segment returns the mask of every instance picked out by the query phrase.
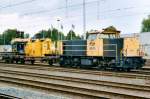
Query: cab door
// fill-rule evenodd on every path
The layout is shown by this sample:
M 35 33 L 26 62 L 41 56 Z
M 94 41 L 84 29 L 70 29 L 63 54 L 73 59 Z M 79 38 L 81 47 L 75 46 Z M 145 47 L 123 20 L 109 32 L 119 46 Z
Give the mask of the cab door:
M 89 39 L 87 39 L 87 56 L 103 56 L 103 39 L 98 38 L 98 34 L 90 34 L 91 38 L 89 36 Z M 93 37 L 92 38 L 92 36 L 93 36 Z M 95 37 L 94 38 L 94 36 L 95 36 Z

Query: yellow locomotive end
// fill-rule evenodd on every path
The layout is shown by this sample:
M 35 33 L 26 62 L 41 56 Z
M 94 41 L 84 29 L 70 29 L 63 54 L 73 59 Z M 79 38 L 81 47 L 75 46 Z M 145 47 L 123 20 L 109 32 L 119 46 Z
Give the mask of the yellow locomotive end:
M 141 50 L 140 47 L 140 43 L 138 38 L 134 37 L 128 37 L 124 38 L 124 43 L 123 52 L 124 56 L 129 57 L 134 57 L 141 56 L 140 51 Z
M 88 34 L 87 45 L 87 56 L 103 56 L 103 40 L 98 37 L 100 34 L 100 32 L 98 31 L 94 31 L 96 32 L 92 32 Z

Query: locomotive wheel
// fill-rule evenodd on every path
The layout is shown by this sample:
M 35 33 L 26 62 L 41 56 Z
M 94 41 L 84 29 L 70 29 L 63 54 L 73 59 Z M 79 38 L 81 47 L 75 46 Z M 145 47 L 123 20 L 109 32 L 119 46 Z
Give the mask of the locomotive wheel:
M 124 69 L 124 71 L 129 72 L 131 71 L 131 68 L 128 68 Z
M 60 67 L 64 67 L 64 64 L 62 63 L 60 63 Z
M 11 59 L 10 58 L 9 63 L 13 63 L 13 60 Z
M 48 64 L 51 65 L 53 65 L 53 60 L 48 60 Z
M 78 65 L 75 67 L 78 69 L 82 68 L 79 66 L 82 64 Z
M 9 63 L 9 60 L 7 59 L 6 58 L 5 63 Z
M 11 64 L 12 63 L 12 59 L 8 59 L 4 62 Z
M 106 70 L 106 66 L 98 66 L 98 70 L 102 70 L 102 71 Z
M 120 69 L 119 67 L 116 67 L 112 68 L 112 69 L 117 72 L 121 70 Z
M 59 63 L 60 67 L 64 67 L 65 65 L 64 61 L 61 60 Z
M 18 64 L 18 60 L 16 59 L 15 63 Z
M 20 62 L 22 63 L 20 64 L 22 64 L 26 63 L 25 62 L 22 58 Z
M 31 61 L 32 66 L 35 62 L 34 60 L 31 60 Z

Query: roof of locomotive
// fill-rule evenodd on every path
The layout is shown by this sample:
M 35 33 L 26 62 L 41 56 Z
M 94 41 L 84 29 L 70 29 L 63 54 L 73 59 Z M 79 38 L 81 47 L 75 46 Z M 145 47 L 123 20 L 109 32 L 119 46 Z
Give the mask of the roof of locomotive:
M 88 34 L 120 34 L 120 31 L 117 30 L 117 31 L 112 30 L 114 31 L 110 30 L 105 30 L 103 29 L 102 31 L 98 30 L 96 30 L 88 32 Z
M 11 44 L 18 43 L 25 43 L 31 40 L 30 38 L 16 38 L 12 40 L 11 43 Z
M 105 28 L 101 30 L 93 30 L 87 33 L 90 34 L 114 34 L 119 35 L 121 31 L 118 30 L 112 26 Z

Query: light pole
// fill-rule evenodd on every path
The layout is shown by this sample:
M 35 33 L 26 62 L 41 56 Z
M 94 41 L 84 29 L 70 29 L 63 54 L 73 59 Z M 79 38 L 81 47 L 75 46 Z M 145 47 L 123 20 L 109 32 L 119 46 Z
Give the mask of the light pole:
M 57 18 L 57 26 L 58 24 L 57 28 L 58 28 L 57 32 L 57 36 L 58 36 L 57 40 L 59 40 L 59 26 L 60 18 Z
M 5 39 L 5 33 L 3 34 L 4 38 L 4 46 L 6 44 Z
M 45 35 L 45 34 L 43 30 L 42 29 L 43 39 L 44 41 Z
M 63 25 L 61 23 L 61 29 L 62 33 L 60 33 L 61 39 L 62 40 L 63 40 L 62 35 L 63 37 Z
M 83 29 L 84 35 L 84 39 L 86 39 L 86 7 L 85 0 L 83 0 Z
M 51 24 L 51 29 L 50 36 L 51 40 L 52 38 L 53 26 Z
M 1 45 L 3 42 L 2 43 L 3 38 L 1 36 L 0 39 Z

